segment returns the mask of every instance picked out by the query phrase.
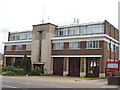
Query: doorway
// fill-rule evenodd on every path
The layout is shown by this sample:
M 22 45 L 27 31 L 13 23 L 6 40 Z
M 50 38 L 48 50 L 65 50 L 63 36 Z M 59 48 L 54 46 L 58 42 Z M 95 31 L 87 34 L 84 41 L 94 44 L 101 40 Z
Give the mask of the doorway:
M 63 68 L 64 58 L 60 58 L 62 57 L 58 58 L 53 58 L 53 75 L 56 75 L 63 76 Z
M 86 58 L 86 77 L 99 77 L 99 68 L 100 58 Z
M 69 57 L 69 72 L 68 76 L 71 76 L 80 77 L 80 58 L 76 57 L 78 58 L 74 57 L 76 58 L 71 57 L 70 59 Z

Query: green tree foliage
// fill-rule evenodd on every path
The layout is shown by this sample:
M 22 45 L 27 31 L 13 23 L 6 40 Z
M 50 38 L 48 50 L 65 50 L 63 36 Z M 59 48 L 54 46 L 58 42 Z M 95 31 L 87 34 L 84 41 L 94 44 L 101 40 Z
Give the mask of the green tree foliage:
M 31 72 L 31 60 L 26 56 L 28 55 L 24 55 L 24 57 L 23 57 L 21 65 L 24 70 L 28 73 Z

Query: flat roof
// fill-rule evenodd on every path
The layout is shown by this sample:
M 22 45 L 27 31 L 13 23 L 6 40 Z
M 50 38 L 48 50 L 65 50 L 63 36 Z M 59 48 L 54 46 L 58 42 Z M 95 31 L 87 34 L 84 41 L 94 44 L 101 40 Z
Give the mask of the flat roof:
M 42 24 L 32 25 L 34 28 L 34 26 L 38 26 L 50 24 L 50 25 L 57 26 L 57 25 L 50 23 L 44 23 Z
M 32 32 L 32 30 L 28 30 L 26 31 L 21 31 L 11 32 L 8 33 L 12 34 L 16 34 L 21 33 Z
M 103 21 L 99 21 L 97 22 L 93 22 L 87 23 L 75 24 L 68 25 L 64 26 L 59 26 L 56 28 L 61 28 L 74 27 L 81 26 L 90 25 L 99 24 L 103 24 L 105 22 Z

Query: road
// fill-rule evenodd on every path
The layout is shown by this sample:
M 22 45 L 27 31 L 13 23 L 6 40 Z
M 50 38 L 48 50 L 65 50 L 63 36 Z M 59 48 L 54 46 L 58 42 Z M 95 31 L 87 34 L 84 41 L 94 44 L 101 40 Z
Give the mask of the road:
M 52 76 L 35 76 L 37 77 L 33 76 L 34 77 L 30 76 L 26 77 L 27 76 L 21 76 L 17 77 L 19 76 L 9 77 L 7 76 L 5 77 L 6 76 L 2 77 L 2 88 L 117 88 L 117 86 L 113 85 L 107 85 L 107 80 L 105 79 L 89 80 L 84 78 L 74 77 L 68 77 Z

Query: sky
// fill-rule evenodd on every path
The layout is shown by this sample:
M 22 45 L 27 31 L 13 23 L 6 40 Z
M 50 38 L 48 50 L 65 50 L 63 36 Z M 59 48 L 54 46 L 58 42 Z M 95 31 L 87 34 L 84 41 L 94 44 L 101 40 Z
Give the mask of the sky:
M 107 20 L 117 28 L 118 28 L 118 3 L 120 0 L 0 0 L 0 53 L 4 53 L 4 46 L 3 42 L 7 42 L 8 40 L 8 32 L 24 31 L 28 30 L 32 30 L 32 25 L 40 24 L 42 20 L 43 19 L 44 19 L 44 23 L 48 23 L 49 22 L 59 26 L 64 25 L 71 25 L 69 24 L 73 23 L 74 19 L 75 18 L 79 19 L 80 23 L 85 23 L 101 21 Z

